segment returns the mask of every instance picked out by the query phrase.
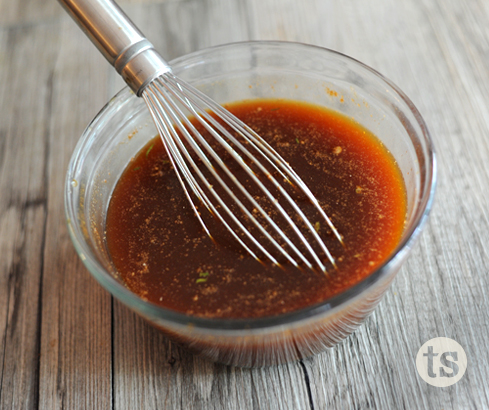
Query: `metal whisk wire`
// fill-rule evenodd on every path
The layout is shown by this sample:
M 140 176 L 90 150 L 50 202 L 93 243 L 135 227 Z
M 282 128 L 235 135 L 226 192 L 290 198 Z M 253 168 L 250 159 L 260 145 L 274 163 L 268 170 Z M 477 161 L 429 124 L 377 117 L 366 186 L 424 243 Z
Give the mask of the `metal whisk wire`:
M 148 105 L 179 179 L 194 210 L 205 230 L 211 235 L 188 191 L 189 188 L 199 200 L 219 219 L 238 242 L 254 257 L 258 257 L 227 222 L 225 218 L 213 203 L 212 197 L 242 233 L 272 262 L 278 264 L 277 260 L 264 244 L 255 237 L 214 188 L 216 181 L 246 217 L 261 233 L 272 246 L 291 263 L 296 266 L 303 262 L 308 268 L 315 268 L 306 255 L 298 249 L 294 242 L 253 197 L 230 170 L 216 152 L 190 121 L 179 105 L 183 105 L 205 129 L 231 156 L 251 178 L 286 221 L 320 270 L 325 271 L 326 267 L 320 257 L 299 227 L 273 194 L 261 181 L 256 172 L 259 171 L 277 190 L 297 214 L 330 262 L 334 265 L 334 259 L 313 225 L 307 218 L 302 210 L 279 182 L 262 163 L 260 159 L 272 167 L 286 183 L 298 186 L 315 207 L 340 242 L 341 237 L 309 189 L 293 170 L 269 145 L 266 141 L 238 119 L 196 89 L 181 81 L 171 73 L 164 73 L 143 91 L 142 96 Z M 250 203 L 254 209 L 262 215 L 272 232 L 267 231 L 264 226 L 233 192 L 232 188 L 221 177 L 214 164 L 209 160 L 208 154 Z M 182 140 L 186 141 L 212 175 L 214 181 L 209 181 L 203 174 Z M 255 150 L 255 154 L 245 147 L 221 122 L 223 122 Z M 281 238 L 292 252 L 292 256 L 275 238 Z M 242 158 L 247 157 L 255 166 L 255 171 Z M 207 187 L 212 196 L 207 196 L 202 187 Z M 220 123 L 209 111 L 218 117 L 221 121 Z
M 194 196 L 221 222 L 228 232 L 254 257 L 259 259 L 261 254 L 275 264 L 279 264 L 279 254 L 295 266 L 302 264 L 312 269 L 317 268 L 326 272 L 325 259 L 335 266 L 334 259 L 313 225 L 286 188 L 295 189 L 306 197 L 340 243 L 342 239 L 330 220 L 306 185 L 293 170 L 264 139 L 218 104 L 188 84 L 180 80 L 171 73 L 171 68 L 113 0 L 59 0 L 62 5 L 136 94 L 144 99 L 152 115 L 179 180 L 194 211 L 207 233 L 212 236 L 210 230 L 199 212 Z M 253 195 L 209 142 L 209 138 L 223 148 L 230 160 L 237 164 L 266 200 L 260 202 Z M 203 136 L 187 115 L 194 116 L 208 137 Z M 269 215 L 264 204 L 273 208 L 279 216 L 277 220 Z M 235 205 L 239 212 L 234 212 Z M 278 220 L 286 227 L 279 225 Z

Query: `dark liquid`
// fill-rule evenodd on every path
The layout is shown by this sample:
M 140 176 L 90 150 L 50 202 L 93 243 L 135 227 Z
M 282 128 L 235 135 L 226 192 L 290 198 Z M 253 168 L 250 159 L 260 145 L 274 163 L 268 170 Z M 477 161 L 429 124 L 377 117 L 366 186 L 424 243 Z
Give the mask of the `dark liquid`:
M 344 239 L 344 247 L 328 231 L 324 224 L 317 226 L 336 260 L 337 269 L 331 267 L 326 274 L 284 264 L 283 268 L 258 262 L 240 251 L 236 246 L 218 246 L 205 234 L 188 203 L 159 138 L 150 142 L 127 167 L 114 191 L 107 214 L 106 239 L 112 259 L 128 288 L 150 302 L 191 315 L 206 317 L 237 318 L 263 317 L 293 311 L 325 300 L 358 283 L 385 261 L 398 244 L 403 231 L 406 212 L 406 195 L 402 176 L 392 156 L 372 134 L 345 117 L 329 110 L 289 101 L 257 100 L 232 105 L 228 108 L 265 138 L 291 165 L 311 189 Z M 227 239 L 221 240 L 219 231 L 212 230 L 217 242 L 228 243 Z

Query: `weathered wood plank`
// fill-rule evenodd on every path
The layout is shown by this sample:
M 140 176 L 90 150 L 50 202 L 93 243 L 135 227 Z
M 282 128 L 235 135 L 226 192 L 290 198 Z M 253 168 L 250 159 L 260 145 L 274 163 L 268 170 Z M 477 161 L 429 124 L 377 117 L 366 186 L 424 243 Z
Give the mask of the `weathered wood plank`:
M 0 408 L 34 408 L 38 399 L 38 382 L 40 326 L 41 318 L 39 310 L 47 211 L 47 198 L 46 193 L 48 158 L 47 130 L 51 113 L 46 103 L 49 99 L 49 84 L 52 66 L 48 64 L 39 66 L 37 50 L 42 49 L 42 39 L 56 43 L 56 33 L 49 26 L 12 28 L 1 32 L 0 37 L 3 63 L 0 67 L 1 95 L 9 97 L 0 99 L 0 299 Z M 54 52 L 45 51 L 45 58 L 53 57 Z
M 10 26 L 26 24 L 35 24 L 43 20 L 48 20 L 60 15 L 62 11 L 56 1 L 50 0 L 22 0 L 16 1 L 0 0 L 0 26 Z
M 0 27 L 7 26 L 34 24 L 44 21 L 54 23 L 57 18 L 64 14 L 62 9 L 57 0 L 19 0 L 15 1 L 5 0 L 0 0 Z M 124 0 L 119 2 L 121 5 L 142 4 L 153 3 L 153 0 Z M 157 0 L 160 2 L 178 2 L 186 0 Z
M 37 402 L 38 390 L 39 323 L 39 293 L 40 289 L 44 225 L 38 221 L 44 221 L 46 216 L 45 204 L 41 203 L 36 205 L 13 206 L 0 214 L 0 252 L 2 256 L 0 264 L 1 273 L 0 278 L 0 310 L 2 314 L 0 321 L 0 408 L 34 408 Z M 10 243 L 5 242 L 6 237 Z
M 63 189 L 67 165 L 75 144 L 88 122 L 103 105 L 106 100 L 106 63 L 69 18 L 64 17 L 55 28 L 59 37 L 57 43 L 49 43 L 55 53 L 51 84 L 51 115 L 48 132 L 49 160 L 48 175 L 49 183 L 46 190 L 48 201 L 48 216 L 46 224 L 46 242 L 43 261 L 41 349 L 39 388 L 39 406 L 46 409 L 69 408 L 99 409 L 110 408 L 112 403 L 111 385 L 111 298 L 91 277 L 78 258 L 69 239 L 64 216 Z

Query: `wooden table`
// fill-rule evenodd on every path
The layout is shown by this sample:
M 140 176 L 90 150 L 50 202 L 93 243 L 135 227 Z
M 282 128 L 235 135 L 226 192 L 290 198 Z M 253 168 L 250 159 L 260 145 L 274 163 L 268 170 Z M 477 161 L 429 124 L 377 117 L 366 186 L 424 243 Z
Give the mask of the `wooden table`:
M 93 116 L 123 83 L 54 0 L 0 0 L 0 409 L 140 409 L 234 409 L 417 408 L 438 409 L 489 408 L 489 254 L 489 17 L 488 0 L 359 0 L 343 1 L 311 0 L 130 0 L 121 4 L 168 59 L 211 45 L 242 40 L 275 39 L 311 43 L 343 52 L 375 68 L 396 83 L 416 104 L 431 129 L 439 160 L 439 181 L 435 205 L 426 229 L 414 251 L 377 310 L 357 332 L 333 349 L 298 363 L 259 369 L 233 368 L 207 362 L 175 346 L 104 291 L 83 267 L 68 237 L 63 208 L 63 183 L 67 164 L 78 137 Z M 423 343 L 440 335 L 459 341 L 468 356 L 468 369 L 462 380 L 450 387 L 440 388 L 429 385 L 416 374 L 415 356 Z

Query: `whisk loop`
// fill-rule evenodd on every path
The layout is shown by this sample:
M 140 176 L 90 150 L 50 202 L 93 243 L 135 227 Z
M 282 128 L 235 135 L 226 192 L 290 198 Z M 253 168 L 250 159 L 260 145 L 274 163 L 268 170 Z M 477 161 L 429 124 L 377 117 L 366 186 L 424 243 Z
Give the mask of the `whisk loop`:
M 294 265 L 327 271 L 326 261 L 335 266 L 334 258 L 304 211 L 306 206 L 312 206 L 315 214 L 324 221 L 335 238 L 342 243 L 341 237 L 311 191 L 288 164 L 264 139 L 218 104 L 171 73 L 171 68 L 144 36 L 112 0 L 58 0 L 136 94 L 145 99 L 179 180 L 195 213 L 206 232 L 212 237 L 211 230 L 201 214 L 196 199 L 206 207 L 244 249 L 256 259 L 267 259 L 278 265 L 283 259 Z M 191 122 L 189 116 L 196 118 Z
M 311 269 L 318 268 L 322 271 L 327 271 L 323 260 L 328 260 L 334 267 L 335 261 L 316 229 L 287 189 L 286 185 L 294 187 L 304 195 L 340 242 L 341 238 L 331 221 L 307 186 L 287 163 L 268 143 L 249 127 L 207 96 L 188 84 L 181 81 L 171 73 L 165 73 L 146 87 L 142 95 L 149 108 L 179 180 L 194 211 L 205 230 L 212 237 L 211 233 L 200 213 L 191 193 L 214 215 L 250 255 L 261 260 L 260 254 L 275 264 L 279 264 L 278 254 L 295 266 L 302 264 Z M 245 185 L 242 180 L 217 150 L 216 146 L 223 149 L 239 168 L 266 199 L 266 206 L 250 193 L 250 184 Z M 189 113 L 205 131 L 205 136 L 189 118 Z M 287 231 L 278 224 L 277 218 L 288 225 Z M 204 174 L 202 166 L 209 171 Z M 275 209 L 271 213 L 270 204 Z M 270 213 L 278 216 L 273 219 Z M 253 214 L 262 215 L 260 219 Z

